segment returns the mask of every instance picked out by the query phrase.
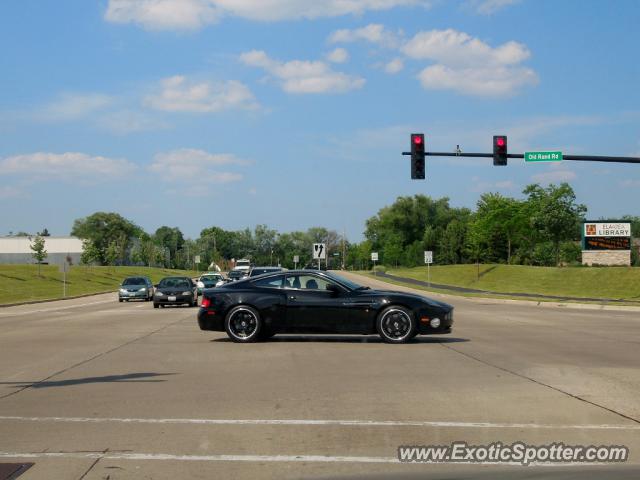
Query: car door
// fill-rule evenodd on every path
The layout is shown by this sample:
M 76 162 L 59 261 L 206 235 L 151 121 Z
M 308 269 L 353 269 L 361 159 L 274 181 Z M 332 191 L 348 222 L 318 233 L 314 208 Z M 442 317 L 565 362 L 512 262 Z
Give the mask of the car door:
M 289 274 L 285 278 L 284 286 L 287 296 L 287 331 L 299 333 L 340 333 L 339 326 L 347 324 L 348 309 L 344 308 L 343 299 L 340 292 L 345 290 L 336 284 L 322 277 L 310 272 Z M 327 289 L 328 285 L 335 285 L 340 291 L 334 291 Z

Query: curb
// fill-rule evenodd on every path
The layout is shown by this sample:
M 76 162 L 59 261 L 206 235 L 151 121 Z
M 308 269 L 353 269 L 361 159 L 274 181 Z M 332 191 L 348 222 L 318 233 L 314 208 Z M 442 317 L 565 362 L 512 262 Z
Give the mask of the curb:
M 391 279 L 409 288 L 422 292 L 426 292 L 435 297 L 440 297 L 444 299 L 461 299 L 470 301 L 475 303 L 492 304 L 505 304 L 530 306 L 537 306 L 543 308 L 555 308 L 578 309 L 608 311 L 623 311 L 640 312 L 640 306 L 624 305 L 611 305 L 592 303 L 582 303 L 570 301 L 563 302 L 534 300 L 503 299 L 491 297 L 457 295 L 450 293 L 442 293 L 431 290 L 423 290 L 416 288 L 416 285 L 412 285 L 408 283 L 403 283 L 400 277 L 395 277 L 388 275 L 387 280 Z M 385 280 L 385 276 L 381 276 L 348 272 L 354 275 L 376 280 L 393 285 L 395 284 Z M 498 292 L 494 294 L 500 295 Z
M 6 304 L 0 304 L 0 308 L 12 307 L 17 306 L 45 303 L 57 301 L 61 301 L 70 300 L 89 297 L 94 296 L 102 295 L 112 293 L 118 293 L 112 289 L 107 291 L 97 292 L 93 293 L 55 298 L 46 299 L 21 302 Z

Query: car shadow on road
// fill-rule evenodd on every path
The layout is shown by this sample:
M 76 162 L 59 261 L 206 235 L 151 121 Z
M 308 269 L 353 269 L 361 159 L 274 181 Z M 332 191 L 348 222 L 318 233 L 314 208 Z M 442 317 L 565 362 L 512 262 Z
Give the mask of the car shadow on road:
M 118 375 L 112 375 L 92 377 L 86 377 L 74 379 L 60 380 L 55 381 L 51 380 L 31 382 L 0 382 L 0 385 L 11 385 L 17 388 L 35 388 L 33 389 L 41 388 L 60 387 L 96 383 L 149 383 L 164 382 L 168 380 L 164 379 L 153 379 L 153 377 L 175 375 L 175 373 L 163 373 L 141 372 L 139 373 L 133 373 Z
M 317 342 L 334 343 L 384 343 L 378 336 L 356 336 L 334 335 L 288 335 L 276 336 L 262 341 L 259 343 L 276 343 L 280 342 L 289 343 Z M 409 345 L 414 344 L 426 344 L 449 343 L 469 342 L 470 340 L 465 338 L 451 337 L 442 338 L 438 337 L 417 337 L 406 343 Z M 212 342 L 232 342 L 228 337 L 223 337 L 210 340 Z

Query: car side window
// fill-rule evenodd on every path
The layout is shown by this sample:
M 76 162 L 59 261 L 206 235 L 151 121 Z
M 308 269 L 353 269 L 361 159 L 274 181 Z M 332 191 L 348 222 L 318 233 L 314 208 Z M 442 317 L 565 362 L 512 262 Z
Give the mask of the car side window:
M 285 283 L 285 288 L 320 291 L 326 291 L 329 284 L 334 283 L 317 276 L 305 274 L 296 274 L 287 276 L 287 280 Z
M 278 276 L 274 277 L 270 277 L 257 280 L 253 281 L 252 284 L 259 287 L 276 288 L 282 288 L 283 280 L 284 276 Z

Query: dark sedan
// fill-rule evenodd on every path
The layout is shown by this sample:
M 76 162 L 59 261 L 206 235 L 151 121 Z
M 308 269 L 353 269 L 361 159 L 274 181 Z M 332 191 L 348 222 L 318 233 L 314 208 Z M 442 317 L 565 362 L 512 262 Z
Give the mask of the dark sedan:
M 186 304 L 193 307 L 197 306 L 198 298 L 197 285 L 188 277 L 166 277 L 157 285 L 154 297 L 154 308 L 163 307 L 167 305 L 175 305 Z
M 235 342 L 251 342 L 267 338 L 279 333 L 328 334 L 377 334 L 387 343 L 403 343 L 420 334 L 439 334 L 450 333 L 453 321 L 453 306 L 423 296 L 400 292 L 371 290 L 332 273 L 304 270 L 268 274 L 243 280 L 205 291 L 198 317 L 199 326 L 202 330 L 223 331 Z

